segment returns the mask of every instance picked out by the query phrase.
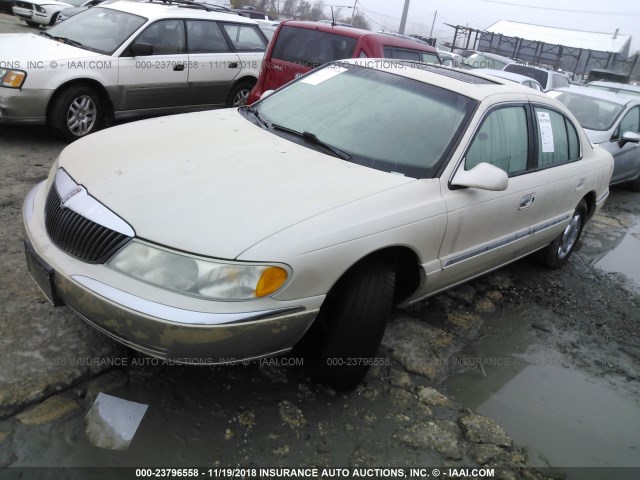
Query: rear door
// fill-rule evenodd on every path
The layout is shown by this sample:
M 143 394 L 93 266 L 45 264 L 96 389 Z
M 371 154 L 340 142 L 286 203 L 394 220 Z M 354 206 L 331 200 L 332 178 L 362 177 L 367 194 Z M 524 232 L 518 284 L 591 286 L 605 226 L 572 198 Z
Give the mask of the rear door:
M 257 79 L 259 75 L 265 51 L 268 45 L 268 41 L 260 29 L 258 25 L 244 24 L 236 24 L 225 22 L 220 24 L 231 43 L 239 59 L 238 68 L 238 78 L 249 76 Z
M 218 22 L 207 20 L 186 20 L 186 25 L 188 45 L 189 74 L 188 78 L 190 101 L 192 105 L 202 104 L 215 105 L 220 105 L 225 103 L 234 79 L 240 74 L 240 59 L 228 41 Z

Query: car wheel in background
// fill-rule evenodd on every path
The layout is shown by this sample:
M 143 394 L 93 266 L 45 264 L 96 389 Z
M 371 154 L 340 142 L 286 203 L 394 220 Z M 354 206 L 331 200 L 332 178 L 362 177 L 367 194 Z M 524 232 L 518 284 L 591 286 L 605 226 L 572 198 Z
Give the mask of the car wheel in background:
M 55 130 L 65 138 L 72 141 L 79 138 L 94 132 L 101 128 L 102 120 L 102 107 L 100 98 L 93 88 L 85 85 L 73 85 L 60 92 L 54 100 L 50 113 L 49 123 Z
M 253 83 L 246 81 L 241 82 L 234 87 L 227 101 L 227 107 L 238 107 L 246 105 L 247 100 L 250 92 L 253 87 Z
M 59 12 L 55 12 L 57 13 L 54 13 L 49 23 L 49 26 L 52 26 L 56 24 L 59 14 Z
M 375 356 L 379 348 L 394 301 L 395 273 L 392 263 L 383 258 L 372 258 L 363 261 L 353 267 L 336 283 L 327 296 L 314 323 L 302 342 L 302 349 L 311 363 L 310 367 L 313 374 L 321 381 L 341 390 L 347 390 L 355 388 L 365 376 L 370 366 L 375 364 Z
M 587 217 L 587 206 L 585 201 L 582 199 L 576 208 L 572 217 L 569 223 L 559 237 L 539 252 L 538 257 L 539 261 L 548 268 L 559 268 L 569 259 L 579 239 Z
M 627 182 L 627 188 L 632 191 L 635 192 L 640 192 L 640 176 L 634 180 Z

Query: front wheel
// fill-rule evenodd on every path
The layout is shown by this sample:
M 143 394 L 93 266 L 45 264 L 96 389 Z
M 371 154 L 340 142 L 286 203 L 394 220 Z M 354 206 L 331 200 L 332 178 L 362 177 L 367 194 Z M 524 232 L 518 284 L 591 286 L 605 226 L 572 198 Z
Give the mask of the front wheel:
M 57 95 L 52 106 L 49 120 L 49 124 L 61 135 L 68 140 L 72 141 L 94 132 L 101 128 L 102 120 L 102 107 L 99 95 L 90 87 L 83 85 L 76 85 L 68 88 Z
M 28 21 L 25 21 L 28 26 L 36 28 L 40 28 L 41 25 L 35 22 L 26 20 Z
M 372 258 L 357 264 L 340 279 L 328 294 L 312 327 L 303 341 L 312 372 L 319 380 L 341 390 L 349 390 L 355 388 L 365 376 L 370 366 L 376 364 L 375 356 L 379 348 L 393 304 L 395 284 L 395 270 L 389 260 Z
M 538 258 L 542 264 L 549 268 L 559 268 L 568 260 L 574 250 L 586 221 L 587 215 L 587 206 L 585 201 L 581 200 L 575 210 L 569 223 L 559 237 L 539 252 Z
M 228 98 L 227 103 L 227 107 L 238 107 L 246 105 L 249 94 L 253 86 L 250 82 L 242 82 L 235 86 Z

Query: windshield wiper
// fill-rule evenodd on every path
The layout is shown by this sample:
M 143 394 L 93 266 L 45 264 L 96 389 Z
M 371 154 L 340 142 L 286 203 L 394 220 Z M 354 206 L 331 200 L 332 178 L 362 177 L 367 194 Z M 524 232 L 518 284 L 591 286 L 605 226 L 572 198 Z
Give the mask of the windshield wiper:
M 254 115 L 255 118 L 267 128 L 270 127 L 268 123 L 260 114 L 254 107 L 248 106 L 247 106 L 246 106 L 240 108 L 244 108 L 247 111 Z
M 51 39 L 55 39 L 52 35 L 45 31 L 43 31 L 39 33 L 42 36 L 44 36 Z
M 335 156 L 344 160 L 349 160 L 353 157 L 345 152 L 331 145 L 320 140 L 316 135 L 312 133 L 307 131 L 301 132 L 276 124 L 271 124 L 271 129 L 278 130 L 295 135 L 302 138 L 310 143 L 317 145 L 331 152 Z
M 83 48 L 83 47 L 82 43 L 76 41 L 68 38 L 66 37 L 51 37 L 58 41 L 62 43 L 68 44 L 79 48 Z

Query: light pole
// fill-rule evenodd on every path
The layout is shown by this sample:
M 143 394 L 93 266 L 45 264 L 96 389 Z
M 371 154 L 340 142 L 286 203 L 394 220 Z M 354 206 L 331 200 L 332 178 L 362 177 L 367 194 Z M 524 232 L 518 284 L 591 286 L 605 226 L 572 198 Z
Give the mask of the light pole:
M 356 7 L 358 2 L 358 0 L 355 0 L 354 2 L 352 15 L 351 24 L 353 26 L 354 19 L 356 11 Z
M 400 34 L 404 34 L 408 13 L 409 8 L 410 0 L 405 0 L 405 2 L 402 15 L 399 29 L 398 33 Z

